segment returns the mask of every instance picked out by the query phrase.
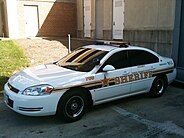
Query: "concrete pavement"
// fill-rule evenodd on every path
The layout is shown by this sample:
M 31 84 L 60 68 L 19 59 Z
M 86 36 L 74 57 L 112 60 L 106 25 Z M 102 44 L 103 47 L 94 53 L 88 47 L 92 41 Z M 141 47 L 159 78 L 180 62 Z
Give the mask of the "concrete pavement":
M 176 137 L 184 137 L 184 89 L 180 87 L 174 85 L 167 88 L 166 93 L 162 97 L 158 98 L 150 98 L 144 95 L 140 95 L 128 98 L 126 98 L 116 101 L 96 106 L 90 111 L 80 120 L 76 122 L 72 123 L 65 123 L 58 118 L 54 116 L 42 117 L 30 117 L 21 115 L 14 112 L 7 107 L 3 102 L 1 96 L 0 101 L 0 137 L 81 137 L 137 137 Z

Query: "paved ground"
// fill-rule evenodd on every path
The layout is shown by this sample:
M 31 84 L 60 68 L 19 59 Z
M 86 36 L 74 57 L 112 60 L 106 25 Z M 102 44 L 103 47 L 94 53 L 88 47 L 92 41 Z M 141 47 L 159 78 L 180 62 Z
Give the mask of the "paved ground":
M 117 101 L 95 107 L 83 117 L 80 121 L 68 124 L 61 121 L 54 116 L 44 117 L 29 117 L 21 115 L 15 113 L 5 106 L 1 97 L 0 102 L 0 137 L 113 137 L 146 137 L 161 137 L 159 138 L 168 137 L 184 137 L 184 89 L 174 86 L 170 86 L 163 97 L 154 99 L 148 97 L 144 95 L 137 96 L 129 98 L 122 99 Z

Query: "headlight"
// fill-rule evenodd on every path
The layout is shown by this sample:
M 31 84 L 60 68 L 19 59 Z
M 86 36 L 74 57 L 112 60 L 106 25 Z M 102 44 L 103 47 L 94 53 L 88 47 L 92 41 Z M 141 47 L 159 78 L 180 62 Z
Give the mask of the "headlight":
M 37 86 L 33 86 L 25 89 L 22 93 L 23 95 L 36 96 L 47 95 L 51 93 L 53 89 L 53 87 L 49 85 L 39 85 Z

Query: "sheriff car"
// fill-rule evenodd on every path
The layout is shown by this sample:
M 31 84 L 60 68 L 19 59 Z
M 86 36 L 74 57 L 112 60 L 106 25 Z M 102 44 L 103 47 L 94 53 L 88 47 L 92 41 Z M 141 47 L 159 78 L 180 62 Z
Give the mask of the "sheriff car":
M 16 112 L 24 115 L 33 116 L 41 116 L 57 114 L 66 120 L 72 122 L 80 119 L 91 105 L 95 105 L 130 96 L 143 93 L 147 93 L 154 97 L 160 97 L 164 92 L 168 84 L 169 84 L 176 78 L 176 71 L 173 60 L 169 58 L 163 57 L 156 53 L 148 49 L 129 45 L 125 43 L 117 44 L 109 42 L 108 44 L 100 42 L 95 44 L 82 47 L 74 51 L 58 61 L 51 64 L 46 64 L 28 68 L 13 75 L 4 86 L 4 100 L 7 106 Z

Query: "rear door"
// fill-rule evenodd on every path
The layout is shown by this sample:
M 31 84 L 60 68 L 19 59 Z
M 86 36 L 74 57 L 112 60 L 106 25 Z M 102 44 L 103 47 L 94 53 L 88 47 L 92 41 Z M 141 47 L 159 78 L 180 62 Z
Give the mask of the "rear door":
M 147 51 L 141 50 L 129 50 L 128 52 L 128 56 L 130 60 L 132 69 L 132 73 L 130 77 L 133 77 L 132 82 L 131 88 L 131 92 L 136 92 L 141 91 L 139 92 L 147 91 L 149 90 L 152 84 L 154 78 L 152 76 L 151 72 L 156 68 L 158 68 L 159 64 L 159 58 L 154 55 L 151 53 Z

